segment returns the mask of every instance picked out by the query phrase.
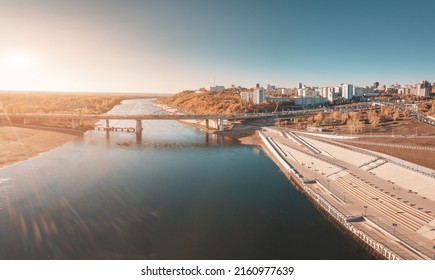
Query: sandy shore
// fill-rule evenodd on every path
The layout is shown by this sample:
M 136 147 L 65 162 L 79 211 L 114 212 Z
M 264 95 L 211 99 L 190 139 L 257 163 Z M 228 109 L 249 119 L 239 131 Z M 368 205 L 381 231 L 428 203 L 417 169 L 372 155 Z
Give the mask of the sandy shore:
M 59 147 L 77 137 L 76 135 L 72 134 L 36 129 L 8 126 L 0 126 L 0 168 L 22 161 L 26 160 L 53 149 Z M 257 128 L 251 128 L 226 131 L 222 132 L 214 130 L 208 130 L 203 126 L 185 122 L 182 123 L 200 129 L 209 133 L 214 133 L 219 134 L 237 139 L 241 144 L 250 145 L 262 146 L 263 143 L 256 132 Z
M 263 141 L 262 143 L 261 139 L 257 133 L 258 128 L 245 128 L 247 129 L 239 130 L 230 130 L 222 132 L 218 131 L 214 132 L 214 133 L 226 136 L 231 137 L 239 141 L 241 144 L 246 145 L 263 146 Z
M 42 130 L 4 126 L 0 126 L 0 168 L 37 156 L 41 153 L 46 152 L 62 145 L 70 141 L 76 137 L 74 135 Z

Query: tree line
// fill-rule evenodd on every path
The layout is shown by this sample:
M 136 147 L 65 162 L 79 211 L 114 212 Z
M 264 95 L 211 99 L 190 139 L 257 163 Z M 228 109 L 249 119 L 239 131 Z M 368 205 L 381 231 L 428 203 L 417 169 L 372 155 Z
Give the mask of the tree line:
M 54 95 L 50 94 L 10 94 L 4 93 L 0 95 L 0 112 L 9 114 L 18 113 L 71 113 L 94 114 L 100 114 L 108 111 L 121 101 L 123 98 L 119 97 L 93 96 Z

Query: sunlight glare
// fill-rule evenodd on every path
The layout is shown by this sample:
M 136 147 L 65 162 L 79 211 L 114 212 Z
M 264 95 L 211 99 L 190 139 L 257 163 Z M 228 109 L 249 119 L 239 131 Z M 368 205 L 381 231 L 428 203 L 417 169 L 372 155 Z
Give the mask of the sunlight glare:
M 7 65 L 9 68 L 17 70 L 27 70 L 33 68 L 36 64 L 36 57 L 30 53 L 26 52 L 14 52 L 5 56 L 5 61 Z

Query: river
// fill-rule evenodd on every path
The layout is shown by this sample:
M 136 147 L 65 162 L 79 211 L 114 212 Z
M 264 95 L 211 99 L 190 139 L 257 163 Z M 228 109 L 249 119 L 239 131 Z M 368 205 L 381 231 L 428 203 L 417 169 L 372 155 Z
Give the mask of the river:
M 343 234 L 320 214 L 304 195 L 296 190 L 270 158 L 257 147 L 241 145 L 234 140 L 204 133 L 175 121 L 143 121 L 142 139 L 138 139 L 134 133 L 118 132 L 88 131 L 84 136 L 40 156 L 0 170 L 0 259 L 372 259 L 370 255 L 359 247 L 351 238 Z M 149 100 L 126 100 L 112 109 L 111 113 L 147 113 L 159 111 Z M 112 121 L 113 126 L 135 127 L 135 121 Z

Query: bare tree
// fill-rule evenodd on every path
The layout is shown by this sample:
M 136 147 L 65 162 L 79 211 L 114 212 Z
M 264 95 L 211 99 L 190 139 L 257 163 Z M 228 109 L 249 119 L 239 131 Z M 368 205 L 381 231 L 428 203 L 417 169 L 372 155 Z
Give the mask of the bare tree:
M 315 116 L 315 120 L 318 126 L 319 125 L 320 125 L 324 119 L 324 116 L 322 112 L 320 112 Z
M 335 121 L 339 121 L 341 118 L 341 116 L 339 112 L 338 111 L 334 111 L 332 114 L 332 119 Z
M 391 111 L 388 107 L 384 106 L 382 106 L 380 111 L 381 115 L 388 117 L 391 115 Z
M 400 118 L 400 110 L 395 110 L 394 114 L 393 115 L 393 120 L 395 121 Z
M 380 116 L 376 115 L 375 117 L 374 115 L 370 122 L 373 128 L 376 128 L 378 125 L 380 121 Z
M 355 122 L 359 121 L 360 120 L 360 116 L 361 116 L 360 112 L 352 112 L 351 115 L 352 120 Z
M 308 117 L 307 120 L 308 124 L 313 124 L 315 122 L 315 118 L 311 116 L 312 117 Z
M 372 110 L 370 111 L 368 111 L 368 120 L 373 128 L 376 128 L 380 121 L 380 117 L 378 113 L 376 111 Z
M 342 124 L 345 124 L 349 118 L 349 114 L 347 111 L 345 114 L 344 112 L 341 116 L 341 120 Z

